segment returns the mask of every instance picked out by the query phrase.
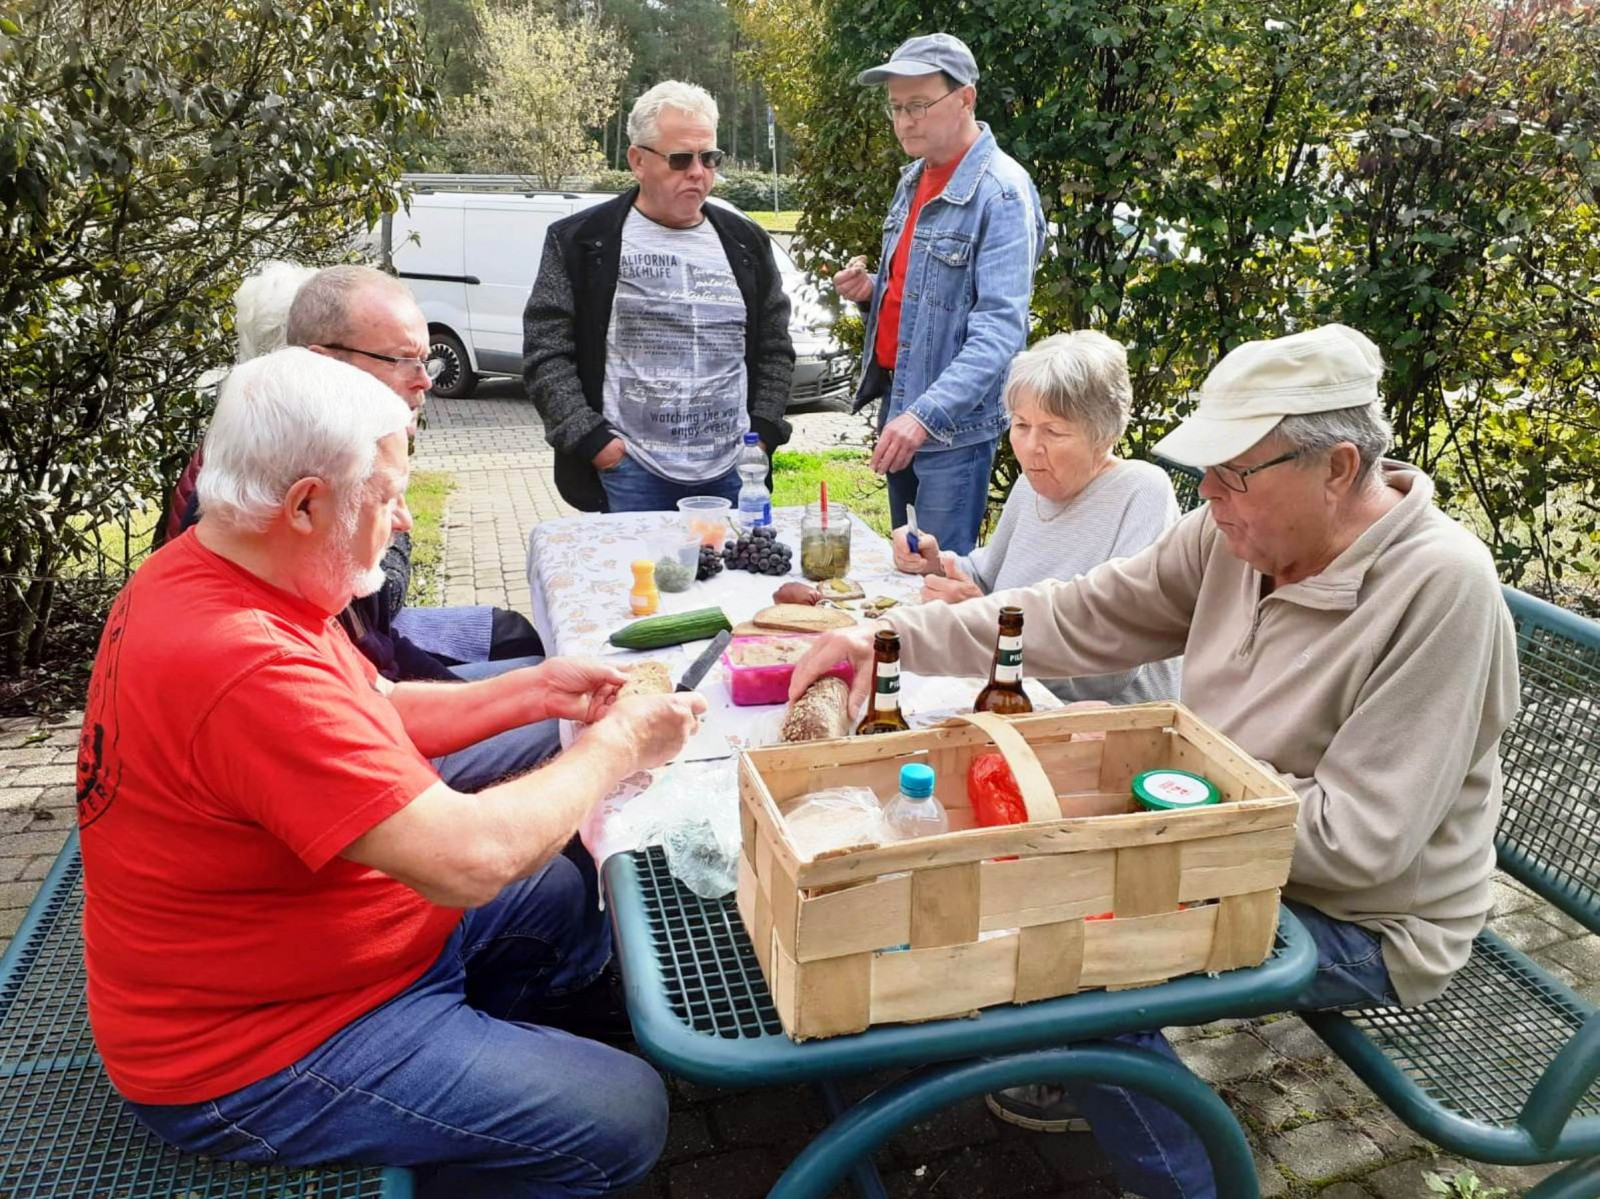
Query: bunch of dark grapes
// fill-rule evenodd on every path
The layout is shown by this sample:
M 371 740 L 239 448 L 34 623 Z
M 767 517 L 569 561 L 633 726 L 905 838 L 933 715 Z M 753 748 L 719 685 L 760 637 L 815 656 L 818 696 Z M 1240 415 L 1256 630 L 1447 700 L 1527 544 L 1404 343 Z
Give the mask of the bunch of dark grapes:
M 696 581 L 703 581 L 723 571 L 723 560 L 721 551 L 716 547 L 702 544 L 699 553 L 696 576 Z
M 723 558 L 729 568 L 760 574 L 779 576 L 789 573 L 792 560 L 792 550 L 776 539 L 776 531 L 770 526 L 758 526 L 724 547 Z

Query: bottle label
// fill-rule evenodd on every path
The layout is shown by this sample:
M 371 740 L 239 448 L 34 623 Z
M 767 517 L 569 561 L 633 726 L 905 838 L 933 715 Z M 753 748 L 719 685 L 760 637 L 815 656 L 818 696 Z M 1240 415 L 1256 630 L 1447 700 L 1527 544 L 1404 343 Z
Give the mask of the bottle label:
M 995 683 L 1018 684 L 1022 678 L 1022 637 L 1002 637 L 998 639 L 997 657 L 994 672 Z
M 898 662 L 887 663 L 879 662 L 876 666 L 874 708 L 880 711 L 893 711 L 899 708 L 900 676 L 900 666 Z

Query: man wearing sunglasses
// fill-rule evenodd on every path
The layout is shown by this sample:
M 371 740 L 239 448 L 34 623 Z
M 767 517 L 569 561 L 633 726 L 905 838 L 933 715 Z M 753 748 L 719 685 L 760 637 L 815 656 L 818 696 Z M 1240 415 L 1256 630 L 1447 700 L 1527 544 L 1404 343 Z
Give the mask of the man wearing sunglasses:
M 880 397 L 879 435 L 871 467 L 887 477 L 893 526 L 906 525 L 906 504 L 915 503 L 921 529 L 934 533 L 940 546 L 964 555 L 974 549 L 986 506 L 990 468 L 1007 417 L 1000 393 L 1010 362 L 1026 345 L 1033 273 L 1043 246 L 1044 226 L 1038 193 L 1024 168 L 1000 150 L 989 127 L 975 119 L 977 65 L 967 45 L 949 34 L 937 33 L 904 41 L 886 64 L 860 73 L 859 85 L 886 85 L 885 110 L 905 153 L 915 160 L 904 169 L 884 224 L 879 267 L 872 275 L 859 257 L 834 277 L 840 295 L 867 307 L 867 332 L 856 409 Z
M 724 153 L 716 147 L 718 108 L 708 92 L 689 84 L 666 80 L 639 97 L 630 114 L 628 160 L 638 187 L 552 225 L 524 316 L 524 380 L 556 454 L 555 479 L 562 498 L 583 511 L 671 510 L 680 498 L 701 493 L 736 499 L 741 483 L 736 467 L 746 433 L 755 432 L 767 454 L 788 440 L 787 407 L 794 361 L 787 300 L 766 233 L 735 210 L 707 202 Z

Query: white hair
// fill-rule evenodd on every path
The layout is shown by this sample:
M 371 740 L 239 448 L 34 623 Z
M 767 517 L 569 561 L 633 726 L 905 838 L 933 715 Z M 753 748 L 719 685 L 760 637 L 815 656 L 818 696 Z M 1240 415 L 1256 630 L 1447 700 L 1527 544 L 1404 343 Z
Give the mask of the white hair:
M 344 501 L 374 473 L 378 440 L 407 428 L 412 415 L 406 403 L 384 384 L 356 367 L 302 348 L 290 347 L 267 354 L 236 367 L 224 380 L 203 448 L 203 465 L 196 485 L 200 509 L 205 516 L 247 531 L 261 532 L 269 525 L 293 483 L 311 476 L 329 482 Z
M 716 130 L 719 114 L 716 102 L 709 92 L 696 85 L 674 80 L 667 80 L 653 86 L 636 100 L 628 117 L 627 128 L 630 145 L 643 145 L 659 140 L 659 118 L 663 110 L 670 108 L 691 116 L 703 118 Z
M 236 359 L 240 364 L 285 346 L 289 310 L 300 287 L 317 273 L 314 268 L 281 261 L 269 261 L 241 283 L 233 295 L 237 349 Z
M 1393 444 L 1393 429 L 1378 401 L 1366 404 L 1314 413 L 1285 416 L 1274 429 L 1287 448 L 1305 455 L 1319 455 L 1345 443 L 1353 444 L 1359 455 L 1358 481 L 1368 478 L 1372 469 Z
M 1097 331 L 1082 330 L 1050 335 L 1013 358 L 1003 393 L 1008 408 L 1013 410 L 1020 400 L 1031 400 L 1053 416 L 1077 424 L 1096 446 L 1109 447 L 1121 438 L 1130 419 L 1132 391 L 1124 345 Z

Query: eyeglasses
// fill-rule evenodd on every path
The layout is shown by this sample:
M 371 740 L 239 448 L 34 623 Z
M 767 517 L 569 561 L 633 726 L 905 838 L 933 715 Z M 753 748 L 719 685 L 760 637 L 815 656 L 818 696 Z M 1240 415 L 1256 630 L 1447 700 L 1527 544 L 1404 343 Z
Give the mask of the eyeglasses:
M 1226 488 L 1237 493 L 1247 493 L 1248 488 L 1245 481 L 1247 477 L 1265 469 L 1294 460 L 1302 456 L 1303 451 L 1297 450 L 1286 453 L 1262 463 L 1242 470 L 1226 465 L 1216 465 L 1208 468 Z
M 644 144 L 637 147 L 665 159 L 670 169 L 676 172 L 687 171 L 697 158 L 701 165 L 708 171 L 718 169 L 726 154 L 718 148 L 700 151 L 684 151 L 664 153 Z
M 448 365 L 442 358 L 436 357 L 423 358 L 394 356 L 364 350 L 335 343 L 327 343 L 326 348 L 359 355 L 391 364 L 422 371 L 431 382 L 437 380 Z
M 921 121 L 930 109 L 963 89 L 957 87 L 932 101 L 913 101 L 903 105 L 892 102 L 886 103 L 885 110 L 891 121 L 898 120 L 903 114 L 913 122 Z

